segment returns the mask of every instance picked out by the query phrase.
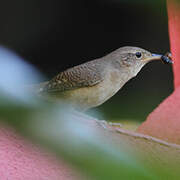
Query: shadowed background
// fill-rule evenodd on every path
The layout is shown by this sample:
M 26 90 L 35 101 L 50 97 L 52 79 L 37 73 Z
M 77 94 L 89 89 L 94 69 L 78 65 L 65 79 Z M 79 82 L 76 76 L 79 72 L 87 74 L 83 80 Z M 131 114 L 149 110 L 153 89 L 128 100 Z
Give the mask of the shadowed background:
M 165 1 L 160 2 L 154 1 L 151 3 L 140 1 L 136 2 L 132 1 L 108 0 L 104 1 L 100 0 L 63 0 L 45 1 L 36 0 L 26 1 L 20 0 L 12 1 L 8 0 L 0 2 L 0 44 L 4 45 L 9 48 L 15 51 L 27 61 L 33 64 L 50 79 L 59 72 L 65 69 L 102 56 L 122 46 L 138 46 L 156 53 L 164 53 L 169 50 L 169 46 L 167 20 L 166 7 Z M 127 84 L 112 98 L 107 102 L 95 110 L 102 112 L 103 118 L 112 120 L 123 119 L 131 119 L 144 120 L 147 115 L 166 97 L 172 92 L 173 87 L 171 66 L 164 65 L 160 62 L 152 62 L 144 67 L 137 77 L 133 79 Z

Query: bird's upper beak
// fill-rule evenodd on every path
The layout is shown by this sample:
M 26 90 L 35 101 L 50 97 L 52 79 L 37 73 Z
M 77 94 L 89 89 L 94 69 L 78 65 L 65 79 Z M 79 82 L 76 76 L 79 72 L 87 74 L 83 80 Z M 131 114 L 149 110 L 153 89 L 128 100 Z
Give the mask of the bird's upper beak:
M 145 58 L 144 61 L 148 61 L 161 60 L 162 56 L 163 55 L 157 54 L 152 54 L 152 56 Z

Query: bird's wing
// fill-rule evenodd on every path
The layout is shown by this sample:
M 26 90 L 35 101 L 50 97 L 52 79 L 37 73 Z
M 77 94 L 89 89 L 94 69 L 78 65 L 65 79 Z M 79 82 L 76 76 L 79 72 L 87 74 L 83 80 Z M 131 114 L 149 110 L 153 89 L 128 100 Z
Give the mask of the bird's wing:
M 75 89 L 85 87 L 93 86 L 101 82 L 101 80 L 102 82 L 104 77 L 102 72 L 103 68 L 101 68 L 101 64 L 90 62 L 83 64 L 66 70 L 66 71 L 60 73 L 51 80 L 50 80 L 48 84 L 44 86 L 43 91 L 44 92 L 61 92 L 63 91 Z

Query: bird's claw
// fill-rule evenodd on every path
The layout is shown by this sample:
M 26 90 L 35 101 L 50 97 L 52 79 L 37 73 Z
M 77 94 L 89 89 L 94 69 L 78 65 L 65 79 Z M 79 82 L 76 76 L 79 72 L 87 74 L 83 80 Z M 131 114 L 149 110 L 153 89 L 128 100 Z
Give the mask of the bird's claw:
M 120 123 L 117 123 L 109 122 L 107 123 L 112 126 L 117 126 L 121 127 L 124 126 Z
M 113 126 L 118 127 L 116 126 L 122 127 L 122 125 L 123 124 L 119 123 L 108 122 L 104 120 L 96 120 L 97 123 L 105 129 L 108 129 L 108 127 L 112 127 Z

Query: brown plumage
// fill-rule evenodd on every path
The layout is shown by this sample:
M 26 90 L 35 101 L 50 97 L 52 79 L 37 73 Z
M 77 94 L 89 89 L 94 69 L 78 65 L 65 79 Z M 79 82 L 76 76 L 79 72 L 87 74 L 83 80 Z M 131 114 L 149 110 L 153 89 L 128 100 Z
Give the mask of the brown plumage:
M 144 65 L 153 60 L 163 60 L 162 55 L 153 54 L 143 49 L 135 47 L 122 47 L 111 53 L 101 58 L 94 60 L 88 62 L 74 67 L 61 72 L 50 81 L 40 86 L 39 90 L 40 94 L 54 100 L 64 100 L 70 102 L 76 109 L 85 110 L 99 105 L 103 103 L 115 94 L 128 80 L 137 75 L 137 74 L 141 69 Z
M 93 86 L 103 81 L 103 75 L 104 75 L 103 71 L 103 67 L 101 63 L 98 63 L 98 60 L 94 60 L 94 61 L 89 62 L 66 70 L 66 71 L 60 73 L 55 77 L 51 80 L 49 82 L 43 89 L 44 92 L 49 92 L 49 93 L 58 91 L 59 92 L 65 91 L 68 90 L 72 90 L 77 88 Z

